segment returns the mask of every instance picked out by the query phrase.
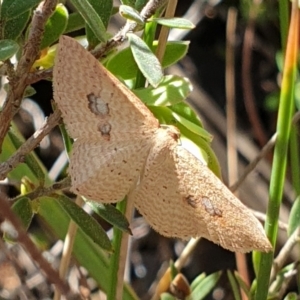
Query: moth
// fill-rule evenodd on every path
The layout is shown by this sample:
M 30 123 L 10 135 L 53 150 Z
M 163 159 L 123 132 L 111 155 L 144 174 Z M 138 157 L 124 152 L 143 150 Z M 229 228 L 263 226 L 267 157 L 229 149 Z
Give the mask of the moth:
M 162 126 L 145 105 L 126 87 L 99 63 L 93 56 L 74 40 L 62 35 L 58 45 L 53 76 L 54 98 L 61 112 L 69 134 L 75 140 L 70 159 L 69 173 L 72 181 L 71 190 L 75 193 L 101 203 L 114 203 L 123 199 L 126 195 L 154 229 L 164 236 L 185 239 L 192 237 L 204 237 L 232 251 L 247 252 L 253 250 L 270 251 L 272 248 L 265 234 L 262 226 L 247 207 L 241 203 L 209 169 L 179 143 L 180 131 L 174 126 Z

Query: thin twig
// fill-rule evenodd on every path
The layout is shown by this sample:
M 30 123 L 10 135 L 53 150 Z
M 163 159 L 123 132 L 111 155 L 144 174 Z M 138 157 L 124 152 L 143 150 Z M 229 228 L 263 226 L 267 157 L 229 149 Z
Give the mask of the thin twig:
M 127 258 L 128 250 L 129 234 L 124 232 L 123 231 L 121 241 L 119 259 L 119 263 L 117 275 L 116 299 L 117 300 L 122 300 L 123 298 L 124 275 Z M 134 202 L 129 198 L 131 197 L 127 197 L 126 204 L 126 209 L 125 214 L 124 214 L 127 220 L 131 223 L 133 215 L 134 209 Z
M 158 40 L 158 45 L 156 53 L 156 55 L 159 61 L 162 62 L 163 60 L 164 55 L 168 38 L 169 33 L 170 29 L 168 27 L 164 26 L 161 27 L 163 28 L 161 28 Z M 170 18 L 174 16 L 177 5 L 177 0 L 172 0 L 174 1 L 168 1 L 168 4 L 166 9 L 165 16 L 166 18 Z
M 266 214 L 263 213 L 249 208 L 258 220 L 259 220 L 263 223 L 267 222 L 266 221 Z M 284 222 L 279 220 L 278 223 L 278 227 L 282 230 L 287 231 L 288 227 L 288 225 Z
M 271 282 L 274 280 L 278 272 L 280 271 L 290 255 L 291 252 L 293 248 L 300 240 L 300 231 L 299 226 L 288 239 L 273 262 L 273 267 L 271 272 L 270 281 Z
M 237 182 L 230 186 L 230 190 L 233 192 L 237 190 L 242 183 L 243 183 L 245 179 L 255 168 L 262 158 L 264 158 L 269 151 L 274 147 L 276 140 L 277 135 L 275 133 L 262 149 L 254 160 L 253 160 L 248 164 L 243 173 L 239 178 Z
M 117 47 L 126 39 L 126 35 L 128 32 L 132 32 L 138 29 L 140 25 L 135 22 L 128 20 L 123 28 L 114 36 L 110 40 L 91 51 L 91 54 L 95 56 L 98 59 L 104 56 L 108 52 Z M 166 3 L 166 0 L 150 0 L 146 5 L 141 11 L 140 14 L 145 21 L 153 15 L 156 11 L 159 8 Z M 52 78 L 53 67 L 49 69 L 38 71 L 37 72 L 28 74 L 26 80 L 26 84 L 29 85 L 43 79 L 48 79 Z
M 31 152 L 52 129 L 59 123 L 61 116 L 60 110 L 56 110 L 55 112 L 46 119 L 42 127 L 33 134 L 6 162 L 0 164 L 0 180 L 5 179 L 8 173 L 12 170 L 20 163 L 24 162 L 24 156 Z
M 59 277 L 58 272 L 52 268 L 52 267 L 48 262 L 42 255 L 28 236 L 26 232 L 23 228 L 21 222 L 11 209 L 7 198 L 4 194 L 0 192 L 0 202 L 1 210 L 0 212 L 3 218 L 7 219 L 14 227 L 18 234 L 17 238 L 19 242 L 23 245 L 26 250 L 30 255 L 34 261 L 38 264 L 40 268 L 46 275 L 49 281 L 53 283 L 61 292 L 62 294 L 67 295 L 70 293 L 70 288 L 66 282 L 62 281 Z
M 255 20 L 257 16 L 258 6 L 258 1 L 254 1 L 250 9 L 248 23 L 245 32 L 244 36 L 244 40 L 242 52 L 242 81 L 244 100 L 245 106 L 248 114 L 249 120 L 252 126 L 255 135 L 261 147 L 263 145 L 267 142 L 265 131 L 260 121 L 255 103 L 255 98 L 253 92 L 253 87 L 251 75 L 252 74 L 251 69 L 254 39 L 255 39 Z
M 30 28 L 28 40 L 24 46 L 22 55 L 18 63 L 15 75 L 9 80 L 9 90 L 2 110 L 0 113 L 0 149 L 2 148 L 2 144 L 5 136 L 6 135 L 13 117 L 19 110 L 25 89 L 27 85 L 26 80 L 32 66 L 39 54 L 39 48 L 42 38 L 46 22 L 54 10 L 58 0 L 45 0 L 39 4 L 33 16 L 32 23 Z
M 52 78 L 53 74 L 53 68 L 48 68 L 50 69 L 36 71 L 36 72 L 28 74 L 27 78 L 26 79 L 26 84 L 29 85 L 33 84 L 41 80 L 50 79 Z
M 228 175 L 229 185 L 238 179 L 238 155 L 236 143 L 236 119 L 235 86 L 235 51 L 235 46 L 237 11 L 235 8 L 231 7 L 228 11 L 226 34 L 226 99 L 227 131 L 227 149 L 228 171 Z M 235 253 L 236 264 L 239 275 L 249 288 L 250 282 L 246 259 L 246 255 L 243 253 Z M 243 300 L 248 299 L 246 294 L 241 287 L 240 289 L 241 295 Z M 238 193 L 236 190 L 235 194 L 238 198 Z

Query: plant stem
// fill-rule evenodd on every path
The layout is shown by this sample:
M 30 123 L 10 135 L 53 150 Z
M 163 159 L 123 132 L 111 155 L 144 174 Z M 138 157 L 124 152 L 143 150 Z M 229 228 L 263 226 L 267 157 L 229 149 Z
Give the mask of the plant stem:
M 269 202 L 265 227 L 267 235 L 273 246 L 274 247 L 276 243 L 278 224 L 279 210 L 281 203 L 286 170 L 288 144 L 290 135 L 291 127 L 292 114 L 294 102 L 294 92 L 296 72 L 299 29 L 299 11 L 297 1 L 292 1 L 292 11 L 285 58 L 279 108 L 277 124 L 277 140 L 275 146 L 269 194 Z M 257 290 L 255 295 L 257 300 L 263 300 L 267 298 L 268 292 L 270 273 L 272 265 L 274 252 L 269 252 L 271 253 L 260 254 L 260 262 L 257 280 Z

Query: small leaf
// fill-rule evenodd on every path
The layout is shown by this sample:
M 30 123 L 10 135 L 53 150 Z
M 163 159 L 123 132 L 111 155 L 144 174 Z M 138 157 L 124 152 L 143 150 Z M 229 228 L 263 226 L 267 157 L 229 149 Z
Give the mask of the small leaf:
M 3 2 L 1 8 L 1 19 L 9 20 L 10 19 L 15 18 L 33 8 L 39 3 L 40 3 L 40 0 L 3 0 Z
M 204 299 L 209 292 L 215 287 L 222 273 L 223 272 L 217 272 L 212 274 L 211 274 L 203 279 L 196 285 L 194 285 L 194 290 L 193 288 L 192 292 L 190 296 L 190 299 L 195 299 L 199 300 Z
M 133 7 L 125 5 L 120 5 L 119 10 L 120 15 L 125 18 L 129 20 L 131 20 L 137 23 L 137 24 L 144 25 L 144 20 L 137 10 L 136 11 Z
M 234 299 L 237 300 L 243 300 L 241 299 L 240 290 L 236 280 L 234 276 L 230 270 L 228 270 L 227 273 L 228 278 L 231 285 L 232 291 L 233 291 Z
M 150 19 L 150 21 L 156 22 L 161 25 L 173 28 L 184 29 L 191 29 L 195 28 L 194 24 L 188 20 L 183 18 L 152 18 L 154 19 Z
M 135 61 L 131 51 L 129 47 L 128 47 L 118 52 L 112 57 L 111 57 L 106 66 L 112 73 L 119 77 L 123 79 L 131 79 L 135 77 L 138 71 L 138 67 Z M 175 41 L 171 41 L 167 43 L 164 57 L 162 63 L 162 67 L 165 68 L 176 63 L 186 55 L 189 46 L 189 42 L 185 41 L 184 42 L 180 41 L 181 42 Z M 153 45 L 153 51 L 155 52 L 157 48 L 157 41 L 155 41 Z M 126 63 L 124 66 L 124 61 Z
M 131 231 L 129 227 L 129 223 L 125 216 L 114 206 L 109 204 L 104 204 L 93 201 L 87 200 L 86 202 L 91 206 L 94 212 L 95 212 L 101 217 L 109 223 L 115 226 L 121 230 L 123 231 L 131 234 Z
M 64 33 L 69 33 L 74 31 L 79 30 L 85 27 L 85 21 L 83 17 L 77 12 L 73 13 L 72 12 L 69 16 L 67 26 Z
M 288 225 L 288 236 L 291 236 L 294 231 L 300 226 L 300 196 L 298 196 L 294 202 L 290 213 Z
M 112 0 L 101 1 L 97 0 L 88 0 L 91 5 L 100 18 L 103 23 L 104 27 L 107 28 L 108 24 L 111 14 L 113 5 Z M 93 48 L 97 46 L 101 41 L 97 36 L 95 33 L 88 24 L 86 27 L 86 35 L 89 45 L 90 48 Z M 107 36 L 106 32 L 104 30 L 105 34 Z
M 145 77 L 152 86 L 156 87 L 163 79 L 163 75 L 162 68 L 157 58 L 151 50 L 143 40 L 134 34 L 128 33 L 127 35 L 131 48 L 132 53 L 137 64 L 140 70 Z
M 8 59 L 14 55 L 15 54 L 16 54 L 19 49 L 19 46 L 15 41 L 6 39 L 4 40 L 0 40 L 0 61 L 4 61 Z
M 181 133 L 181 141 L 184 147 L 202 162 L 205 161 L 210 170 L 218 177 L 221 178 L 221 172 L 219 163 L 217 158 L 209 143 L 211 139 L 211 135 L 203 128 L 199 126 L 196 134 L 183 125 L 177 121 L 170 107 L 156 106 L 149 106 L 149 108 L 161 124 L 167 124 L 177 126 Z
M 85 0 L 70 0 L 70 1 L 75 7 L 82 16 L 89 26 L 99 41 L 103 42 L 107 41 L 106 28 L 102 20 L 97 13 L 89 1 Z M 101 3 L 103 2 L 102 0 Z
M 59 36 L 65 31 L 67 25 L 68 19 L 68 12 L 64 5 L 62 4 L 58 4 L 54 12 L 50 18 L 48 19 L 46 24 L 44 33 L 43 38 L 41 42 L 40 49 L 43 49 L 49 46 L 58 40 Z
M 111 243 L 102 227 L 98 224 L 96 220 L 88 214 L 80 207 L 64 195 L 60 195 L 56 197 L 57 200 L 63 208 L 69 215 L 74 222 L 96 243 L 101 247 L 106 250 L 111 251 L 112 249 Z
M 12 206 L 11 208 L 14 213 L 18 216 L 21 221 L 22 225 L 23 225 L 25 230 L 27 230 L 29 227 L 31 223 L 32 219 L 34 215 L 29 198 L 25 197 L 22 197 L 16 201 Z
M 8 21 L 4 23 L 4 38 L 9 39 L 16 40 L 21 34 L 25 28 L 29 20 L 31 11 L 27 11 L 21 15 Z
M 178 273 L 179 275 L 179 272 L 174 263 L 175 262 L 171 260 L 170 262 L 169 269 L 170 267 L 170 271 L 171 281 L 175 278 Z
M 194 290 L 198 285 L 199 284 L 203 281 L 206 276 L 206 274 L 204 273 L 202 273 L 196 277 L 193 281 L 190 286 L 191 290 Z
M 35 69 L 37 69 L 41 67 L 44 69 L 47 69 L 53 67 L 55 57 L 56 53 L 57 45 L 54 45 L 48 48 L 43 51 L 41 51 L 41 55 L 39 59 L 35 61 L 32 68 Z
M 238 282 L 240 288 L 242 288 L 242 289 L 247 296 L 248 299 L 251 299 L 251 295 L 250 290 L 247 284 L 242 278 L 239 273 L 235 271 L 234 274 L 235 277 Z
M 187 78 L 183 78 L 175 75 L 168 75 L 163 78 L 161 83 L 155 88 L 150 86 L 146 88 L 136 90 L 132 90 L 142 101 L 148 105 L 163 106 L 168 106 L 185 100 L 192 90 L 192 86 L 190 82 Z
M 297 295 L 297 293 L 293 292 L 288 293 L 285 297 L 284 300 L 295 300 L 299 299 Z
M 191 131 L 195 133 L 203 138 L 209 142 L 213 141 L 212 140 L 212 135 L 207 132 L 203 127 L 202 123 L 198 117 L 192 109 L 185 103 L 178 103 L 169 107 L 171 109 L 173 113 L 172 114 L 175 119 Z
M 36 94 L 36 90 L 31 86 L 27 86 L 25 89 L 23 96 L 24 98 L 28 98 Z

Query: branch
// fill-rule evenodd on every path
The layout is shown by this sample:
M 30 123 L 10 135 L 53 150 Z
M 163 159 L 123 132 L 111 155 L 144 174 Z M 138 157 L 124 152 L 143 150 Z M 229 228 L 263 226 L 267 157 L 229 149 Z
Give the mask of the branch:
M 52 185 L 47 187 L 40 186 L 38 187 L 33 191 L 24 195 L 19 196 L 13 199 L 14 202 L 18 200 L 19 198 L 24 197 L 29 198 L 27 199 L 33 200 L 40 197 L 45 196 L 49 196 L 57 192 L 57 191 L 61 191 L 65 189 L 67 189 L 71 187 L 71 180 L 70 176 L 68 176 L 62 180 L 58 182 L 56 182 Z
M 28 40 L 24 46 L 22 55 L 20 59 L 14 76 L 10 78 L 8 94 L 0 114 L 0 148 L 1 150 L 4 138 L 7 133 L 13 117 L 19 110 L 25 89 L 27 85 L 26 81 L 29 72 L 32 66 L 39 54 L 39 47 L 43 35 L 45 23 L 51 15 L 57 3 L 57 0 L 46 0 L 41 2 L 35 11 L 32 21 L 31 28 L 29 35 Z
M 12 170 L 20 163 L 24 162 L 24 156 L 31 152 L 52 129 L 59 123 L 61 116 L 60 110 L 56 110 L 55 112 L 46 119 L 42 127 L 33 134 L 15 153 L 6 161 L 0 164 L 0 180 L 5 179 L 8 173 Z
M 41 269 L 46 275 L 50 282 L 51 282 L 60 290 L 63 295 L 69 295 L 68 299 L 75 297 L 70 294 L 70 288 L 67 283 L 61 280 L 57 271 L 53 269 L 51 265 L 48 262 L 42 255 L 28 236 L 21 223 L 19 219 L 13 212 L 10 207 L 7 197 L 2 193 L 0 191 L 0 202 L 1 210 L 0 212 L 3 218 L 7 219 L 14 227 L 18 234 L 17 240 L 23 245 L 26 250 L 30 255 L 35 262 L 39 265 Z
M 131 32 L 138 30 L 141 26 L 134 21 L 128 20 L 125 25 L 117 34 L 104 44 L 102 44 L 98 47 L 91 51 L 91 54 L 95 56 L 98 59 L 104 56 L 108 52 L 113 49 L 119 46 L 126 38 L 126 33 Z M 167 1 L 165 0 L 150 0 L 141 11 L 140 14 L 145 21 L 153 15 L 155 14 L 156 10 L 163 6 Z M 49 69 L 38 71 L 37 72 L 28 74 L 26 80 L 26 84 L 29 85 L 43 79 L 48 79 L 52 78 L 53 67 Z

